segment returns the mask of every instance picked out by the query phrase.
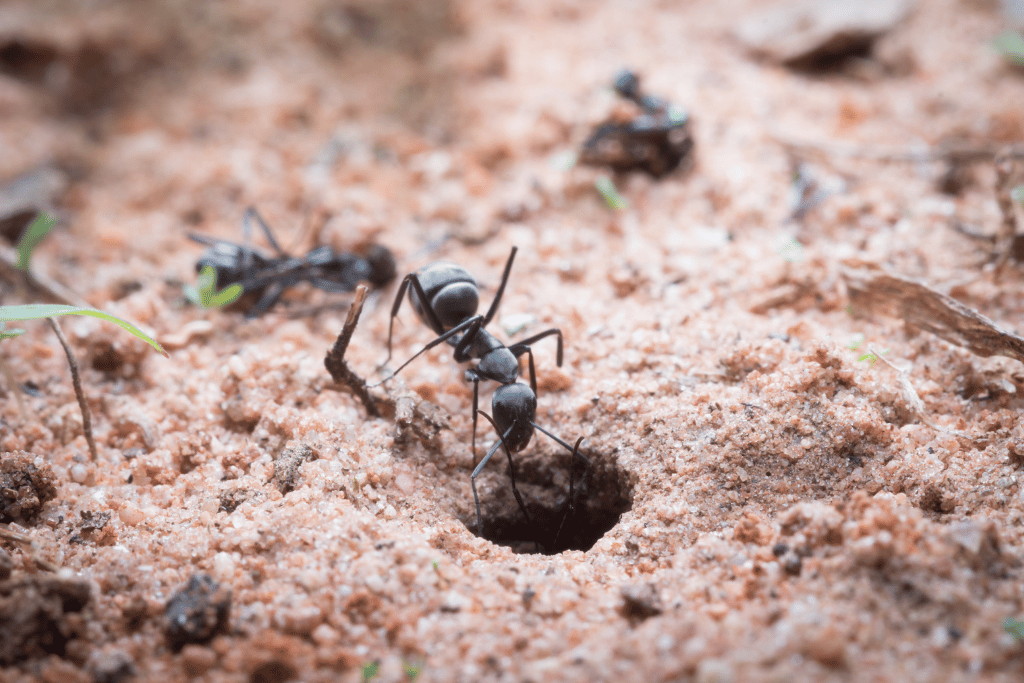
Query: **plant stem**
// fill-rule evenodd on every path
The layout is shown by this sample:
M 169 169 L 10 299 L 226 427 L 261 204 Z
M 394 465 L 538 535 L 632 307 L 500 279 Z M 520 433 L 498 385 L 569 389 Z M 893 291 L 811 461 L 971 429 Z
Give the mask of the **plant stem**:
M 0 357 L 0 374 L 2 374 L 8 386 L 9 392 L 13 394 L 20 420 L 25 420 L 25 409 L 16 380 L 6 360 Z
M 56 320 L 52 317 L 47 319 L 54 331 L 65 351 L 72 375 L 73 386 L 83 419 L 83 431 L 89 447 L 91 458 L 94 463 L 97 459 L 97 448 L 92 434 L 90 413 L 82 387 L 77 365 L 71 349 Z

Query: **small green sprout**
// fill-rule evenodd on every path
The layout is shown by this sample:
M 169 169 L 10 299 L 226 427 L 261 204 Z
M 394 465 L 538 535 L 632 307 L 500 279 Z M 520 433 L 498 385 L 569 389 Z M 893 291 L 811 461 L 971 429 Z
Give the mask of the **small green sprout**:
M 879 355 L 883 355 L 889 352 L 889 349 L 885 349 L 877 353 L 871 352 L 867 353 L 858 358 L 858 362 L 866 360 L 872 365 L 879 359 Z
M 0 306 L 0 325 L 9 321 L 18 321 L 33 320 L 68 315 L 84 315 L 94 317 L 117 324 L 133 335 L 149 344 L 165 357 L 169 357 L 167 353 L 158 342 L 127 321 L 93 308 L 75 306 L 48 304 L 28 304 L 20 305 Z M 12 330 L 4 333 L 5 337 L 21 332 L 18 330 Z
M 1003 624 L 1003 630 L 1008 633 L 1018 642 L 1024 641 L 1024 622 L 1013 618 L 1007 618 Z
M 1007 31 L 997 36 L 993 41 L 993 45 L 1006 61 L 1018 67 L 1024 67 L 1024 37 L 1019 32 L 1013 31 Z
M 17 245 L 18 259 L 15 267 L 24 271 L 30 271 L 30 263 L 33 251 L 55 225 L 58 219 L 49 215 L 44 212 L 40 212 L 30 225 Z
M 681 125 L 685 123 L 689 117 L 688 112 L 685 110 L 677 107 L 673 105 L 669 105 L 666 114 L 671 124 Z
M 380 663 L 376 661 L 365 664 L 362 668 L 361 677 L 362 683 L 367 683 L 379 674 L 380 667 Z
M 1024 209 L 1024 185 L 1020 185 L 1012 189 L 1010 193 L 1012 200 Z
M 424 666 L 424 662 L 420 661 L 412 661 L 403 659 L 402 668 L 405 675 L 410 681 L 415 681 L 423 670 Z
M 602 197 L 608 207 L 614 210 L 627 209 L 628 205 L 627 201 L 618 192 L 612 180 L 608 176 L 603 176 L 595 179 L 595 188 Z
M 243 294 L 243 286 L 239 284 L 233 284 L 218 292 L 216 288 L 217 278 L 216 269 L 210 265 L 205 265 L 198 277 L 198 286 L 185 284 L 184 289 L 185 296 L 195 305 L 204 308 L 219 308 L 228 305 L 238 299 Z
M 13 329 L 9 330 L 5 329 L 5 322 L 0 322 L 0 340 L 12 338 L 24 334 L 25 330 L 21 329 Z
M 798 262 L 803 260 L 803 245 L 795 238 L 791 238 L 790 241 L 785 244 L 779 249 L 779 253 L 788 261 L 793 262 Z
M 854 338 L 846 347 L 851 350 L 855 350 L 863 344 L 865 340 L 865 335 L 861 333 L 857 333 Z
M 433 567 L 433 568 L 435 572 L 439 570 L 439 561 L 435 559 L 432 563 Z

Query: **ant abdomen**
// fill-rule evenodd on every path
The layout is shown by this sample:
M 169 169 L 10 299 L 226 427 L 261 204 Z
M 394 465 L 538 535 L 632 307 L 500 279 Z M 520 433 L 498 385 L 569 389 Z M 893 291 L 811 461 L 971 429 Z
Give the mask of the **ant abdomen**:
M 444 329 L 435 329 L 436 333 L 441 334 L 476 314 L 479 303 L 479 296 L 476 281 L 464 268 L 450 262 L 436 262 L 421 269 L 417 275 L 424 292 Z M 423 307 L 415 290 L 410 290 L 410 300 L 419 318 L 428 326 L 433 327 L 429 317 Z

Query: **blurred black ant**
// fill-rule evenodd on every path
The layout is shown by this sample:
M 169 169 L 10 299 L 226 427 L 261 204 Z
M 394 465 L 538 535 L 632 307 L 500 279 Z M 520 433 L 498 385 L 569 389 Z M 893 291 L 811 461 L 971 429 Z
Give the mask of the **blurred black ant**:
M 518 248 L 513 246 L 493 302 L 485 315 L 478 315 L 479 294 L 476 281 L 464 268 L 450 262 L 436 262 L 406 276 L 403 280 L 393 303 L 389 328 L 387 364 L 391 357 L 393 324 L 408 289 L 409 300 L 420 319 L 439 335 L 377 385 L 387 381 L 423 353 L 445 342 L 454 347 L 454 361 L 461 363 L 479 359 L 478 364 L 466 370 L 466 379 L 473 382 L 473 460 L 475 467 L 471 475 L 471 484 L 476 506 L 478 534 L 482 534 L 482 520 L 475 480 L 499 447 L 503 446 L 508 458 L 513 494 L 528 523 L 532 521 L 516 485 L 512 454 L 521 451 L 529 444 L 536 428 L 570 451 L 570 496 L 567 516 L 574 511 L 574 470 L 577 457 L 584 462 L 584 479 L 591 463 L 579 450 L 583 436 L 572 446 L 534 422 L 537 404 L 537 385 L 531 344 L 553 335 L 557 337 L 557 365 L 561 367 L 563 359 L 563 338 L 559 328 L 552 328 L 507 347 L 485 329 L 497 313 Z M 478 415 L 483 415 L 494 428 L 500 438 L 477 465 L 475 439 Z M 500 382 L 492 397 L 492 417 L 478 408 L 479 383 L 482 379 Z M 525 353 L 528 358 L 530 386 L 519 383 L 519 358 Z
M 629 70 L 623 70 L 615 77 L 614 90 L 622 97 L 635 103 L 642 110 L 639 115 L 626 122 L 611 120 L 600 125 L 585 143 L 578 159 L 583 164 L 611 167 L 617 173 L 641 169 L 658 179 L 677 168 L 684 159 L 691 154 L 694 144 L 689 125 L 689 116 L 663 99 L 640 93 L 639 77 Z
M 280 247 L 267 224 L 255 209 L 251 207 L 246 210 L 243 220 L 244 245 L 241 245 L 195 233 L 187 235 L 191 240 L 210 247 L 196 263 L 196 271 L 200 272 L 206 266 L 212 266 L 217 271 L 217 287 L 224 287 L 237 283 L 241 284 L 246 295 L 257 300 L 245 313 L 246 318 L 255 318 L 265 313 L 276 303 L 287 288 L 304 281 L 320 289 L 330 292 L 352 292 L 361 281 L 369 281 L 374 287 L 381 288 L 393 280 L 397 272 L 394 257 L 385 246 L 372 245 L 364 256 L 342 252 L 336 252 L 327 246 L 317 247 L 302 257 L 292 257 Z M 268 257 L 250 246 L 253 221 L 259 226 L 277 255 Z

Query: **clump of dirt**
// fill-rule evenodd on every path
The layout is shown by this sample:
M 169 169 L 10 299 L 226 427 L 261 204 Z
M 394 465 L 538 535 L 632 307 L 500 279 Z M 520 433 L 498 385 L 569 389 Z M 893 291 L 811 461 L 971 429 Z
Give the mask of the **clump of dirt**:
M 37 516 L 45 503 L 57 496 L 56 479 L 50 466 L 33 454 L 21 451 L 0 454 L 0 522 L 28 522 Z
M 295 489 L 299 476 L 299 468 L 304 463 L 317 459 L 318 455 L 316 451 L 307 444 L 301 444 L 294 448 L 285 449 L 274 463 L 274 471 L 272 483 L 283 495 Z
M 198 574 L 192 576 L 184 587 L 175 594 L 168 603 L 163 619 L 163 629 L 168 645 L 174 652 L 179 652 L 186 644 L 200 644 L 208 642 L 217 634 L 227 627 L 231 601 L 231 591 L 221 587 L 210 575 Z
M 86 621 L 71 617 L 83 611 L 90 599 L 90 588 L 88 582 L 46 576 L 20 578 L 0 581 L 0 664 L 9 665 L 22 660 L 41 657 L 50 654 L 62 656 L 70 639 L 84 635 Z

